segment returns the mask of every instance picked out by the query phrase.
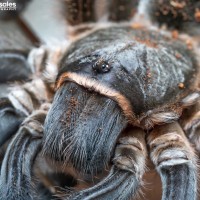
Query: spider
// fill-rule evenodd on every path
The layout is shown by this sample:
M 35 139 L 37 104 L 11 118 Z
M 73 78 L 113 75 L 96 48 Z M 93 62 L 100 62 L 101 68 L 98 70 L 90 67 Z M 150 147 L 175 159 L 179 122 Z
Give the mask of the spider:
M 58 47 L 41 45 L 43 46 L 31 50 L 26 61 L 33 71 L 32 80 L 20 85 L 15 85 L 6 98 L 1 99 L 1 117 L 0 128 L 2 136 L 1 145 L 6 148 L 1 167 L 0 192 L 1 199 L 48 199 L 55 198 L 76 200 L 103 199 L 135 199 L 143 184 L 142 178 L 147 170 L 146 163 L 149 156 L 161 178 L 162 184 L 162 200 L 175 199 L 193 200 L 197 198 L 197 191 L 198 163 L 195 149 L 199 150 L 200 105 L 199 58 L 199 42 L 196 32 L 198 28 L 191 35 L 191 30 L 187 31 L 186 24 L 192 23 L 199 27 L 197 13 L 191 19 L 185 18 L 173 17 L 174 21 L 169 27 L 175 27 L 182 33 L 173 32 L 157 27 L 165 23 L 169 26 L 170 12 L 162 9 L 159 0 L 145 1 L 110 1 L 107 9 L 109 22 L 99 23 L 95 13 L 95 1 L 80 1 L 66 1 L 67 7 L 67 21 L 76 28 L 70 29 L 72 42 L 64 42 Z M 196 6 L 191 6 L 190 1 L 168 1 L 161 1 L 174 15 L 175 11 L 184 15 L 192 16 L 194 9 L 198 11 L 198 1 L 194 2 Z M 63 184 L 69 188 L 62 188 Z M 87 188 L 82 182 L 87 183 Z

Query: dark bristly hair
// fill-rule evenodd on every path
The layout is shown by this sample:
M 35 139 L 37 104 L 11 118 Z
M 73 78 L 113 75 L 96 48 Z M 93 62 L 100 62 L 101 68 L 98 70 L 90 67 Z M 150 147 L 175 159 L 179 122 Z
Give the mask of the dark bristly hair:
M 56 94 L 52 108 L 50 110 L 45 123 L 44 146 L 43 152 L 55 160 L 62 161 L 65 165 L 70 164 L 81 173 L 92 174 L 99 173 L 105 169 L 109 162 L 113 152 L 117 138 L 122 131 L 127 125 L 127 121 L 117 103 L 108 98 L 90 91 L 74 83 L 64 83 L 59 89 Z

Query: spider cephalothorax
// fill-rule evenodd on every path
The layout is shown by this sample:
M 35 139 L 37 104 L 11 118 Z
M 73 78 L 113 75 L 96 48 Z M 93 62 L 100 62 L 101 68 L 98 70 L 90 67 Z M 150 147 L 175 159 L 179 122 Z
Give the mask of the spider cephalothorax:
M 193 148 L 186 136 L 198 147 L 199 143 L 194 140 L 198 138 L 200 122 L 199 112 L 200 108 L 199 77 L 200 73 L 198 55 L 198 42 L 189 36 L 172 37 L 170 33 L 151 26 L 147 28 L 137 24 L 121 23 L 97 26 L 90 24 L 89 28 L 81 37 L 63 48 L 48 48 L 43 46 L 30 52 L 28 59 L 29 63 L 35 70 L 35 76 L 33 80 L 13 89 L 9 94 L 7 99 L 3 99 L 1 105 L 1 114 L 4 121 L 10 117 L 9 110 L 14 110 L 15 119 L 10 125 L 11 129 L 1 123 L 0 127 L 4 134 L 14 132 L 21 122 L 20 128 L 9 144 L 2 164 L 0 186 L 0 199 L 29 199 L 48 198 L 44 191 L 54 194 L 62 199 L 82 200 L 95 199 L 129 199 L 134 198 L 143 182 L 142 178 L 145 172 L 148 155 L 155 166 L 161 178 L 163 189 L 162 199 L 181 199 L 192 200 L 196 199 L 197 189 L 197 159 Z M 86 8 L 84 0 L 81 5 L 77 0 L 72 6 L 80 11 L 77 21 L 71 20 L 76 18 L 75 9 L 68 13 L 67 17 L 69 22 L 76 25 L 83 22 L 92 22 L 96 20 L 93 9 L 94 5 L 89 1 Z M 117 4 L 121 5 L 121 1 L 117 1 L 115 6 L 109 5 L 110 14 L 108 19 L 123 21 L 132 17 L 133 12 L 124 13 L 119 16 L 115 15 L 120 11 L 113 9 Z M 134 4 L 130 1 L 126 1 L 123 9 L 136 12 L 138 6 L 144 6 L 141 2 Z M 36 177 L 47 189 L 42 189 L 36 183 Z M 63 185 L 71 187 L 71 191 L 62 191 Z M 64 183 L 60 175 L 54 176 L 57 171 L 66 179 Z M 84 9 L 88 9 L 88 15 L 83 14 Z M 188 38 L 194 42 L 188 45 Z M 87 184 L 91 184 L 89 188 L 83 189 Z M 77 30 L 87 30 L 80 26 Z M 45 61 L 49 64 L 44 67 Z M 82 182 L 88 183 L 83 186 Z M 71 4 L 71 0 L 66 3 Z M 60 190 L 56 186 L 62 187 Z
M 147 29 L 134 29 L 131 27 L 123 26 L 121 27 L 112 27 L 98 30 L 72 44 L 62 60 L 60 66 L 61 70 L 57 78 L 57 90 L 52 107 L 47 117 L 45 125 L 44 144 L 44 151 L 54 159 L 60 159 L 65 163 L 70 163 L 78 171 L 84 174 L 104 171 L 109 162 L 118 138 L 124 129 L 128 124 L 148 130 L 157 124 L 168 123 L 178 119 L 182 112 L 183 108 L 195 103 L 199 98 L 199 94 L 196 90 L 198 83 L 197 75 L 199 71 L 196 58 L 188 48 L 187 44 L 182 41 L 176 40 L 161 34 L 156 31 L 150 31 Z M 91 46 L 87 45 L 89 41 Z M 110 128 L 107 127 L 108 123 Z
M 81 92 L 80 87 L 81 86 L 91 91 L 94 91 L 114 101 L 123 112 L 123 114 L 131 124 L 147 129 L 151 128 L 155 124 L 166 122 L 179 118 L 182 109 L 180 104 L 184 104 L 188 95 L 194 95 L 194 102 L 198 94 L 195 95 L 191 92 L 194 92 L 197 84 L 196 75 L 198 68 L 195 58 L 188 49 L 186 44 L 182 43 L 161 35 L 159 33 L 146 30 L 136 30 L 129 27 L 113 27 L 99 30 L 72 45 L 72 46 L 61 62 L 61 70 L 58 77 L 57 84 L 58 91 L 56 94 L 56 100 L 52 107 L 53 113 L 58 109 L 58 105 L 63 105 L 63 96 L 69 96 L 68 93 L 63 93 L 63 90 L 71 91 L 69 82 L 74 82 L 79 85 L 73 95 L 75 103 L 84 109 L 84 104 L 80 103 L 77 99 Z M 52 142 L 55 141 L 50 134 L 56 132 L 52 127 L 58 128 L 58 124 L 63 122 L 50 114 L 47 120 L 46 131 L 47 135 L 52 138 Z M 65 122 L 68 115 L 70 102 L 70 98 L 66 110 L 61 106 L 62 112 L 58 113 Z M 95 105 L 96 112 L 92 111 L 96 116 L 97 112 L 101 112 L 105 106 L 100 104 L 98 94 Z M 105 118 L 102 114 L 97 118 L 95 117 L 96 123 L 104 127 L 105 122 L 101 121 Z M 112 113 L 107 107 L 106 109 L 113 118 Z M 64 127 L 58 129 L 60 129 L 65 136 Z M 105 130 L 102 130 L 102 136 L 105 136 Z M 87 117 L 85 116 L 83 121 L 86 123 Z M 87 45 L 89 39 L 91 47 Z M 86 96 L 85 98 L 85 104 L 87 104 Z M 94 132 L 90 135 L 97 135 Z M 50 149 L 51 144 L 46 148 Z M 184 85 L 182 89 L 180 83 Z M 77 109 L 72 108 L 72 112 Z M 99 104 L 99 110 L 96 108 Z M 73 119 L 76 125 L 76 119 Z M 81 130 L 82 131 L 88 133 L 88 131 Z M 90 130 L 94 131 L 94 127 Z M 95 127 L 97 125 L 93 122 Z M 84 128 L 80 126 L 80 129 Z

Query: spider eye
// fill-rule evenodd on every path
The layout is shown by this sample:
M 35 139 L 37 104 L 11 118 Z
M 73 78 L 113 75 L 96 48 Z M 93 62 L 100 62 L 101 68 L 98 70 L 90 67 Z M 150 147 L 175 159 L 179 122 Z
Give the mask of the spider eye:
M 110 68 L 109 65 L 104 63 L 104 64 L 101 65 L 101 67 L 102 71 L 106 72 L 109 71 Z
M 102 61 L 100 62 L 99 61 L 95 62 L 95 64 L 93 65 L 93 69 L 99 73 L 105 73 L 110 71 L 111 67 L 107 62 Z

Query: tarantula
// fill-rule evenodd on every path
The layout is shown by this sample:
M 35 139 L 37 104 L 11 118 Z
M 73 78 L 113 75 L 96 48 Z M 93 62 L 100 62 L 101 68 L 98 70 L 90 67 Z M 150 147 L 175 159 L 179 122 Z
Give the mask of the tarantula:
M 162 199 L 180 199 L 191 200 L 197 198 L 197 181 L 198 171 L 195 149 L 199 150 L 200 110 L 199 49 L 199 41 L 197 35 L 199 24 L 198 12 L 200 8 L 198 1 L 166 1 L 154 0 L 148 2 L 144 1 L 123 1 L 119 0 L 111 1 L 108 6 L 108 18 L 111 22 L 100 23 L 95 14 L 95 1 L 75 1 L 66 1 L 67 7 L 67 21 L 76 27 L 70 31 L 73 35 L 72 42 L 63 43 L 59 48 L 42 46 L 33 50 L 29 53 L 27 61 L 18 55 L 7 52 L 2 52 L 2 58 L 12 62 L 13 57 L 30 65 L 33 73 L 32 80 L 12 88 L 7 98 L 1 99 L 0 112 L 1 116 L 0 127 L 2 137 L 0 143 L 6 150 L 1 166 L 0 199 L 49 199 L 54 197 L 49 192 L 62 199 L 128 199 L 135 198 L 142 184 L 142 178 L 146 170 L 146 162 L 149 155 L 161 178 L 162 184 Z M 176 28 L 184 34 L 179 34 L 157 27 L 165 23 Z M 195 33 L 185 27 L 191 24 L 196 24 Z M 90 184 L 89 188 L 85 188 L 80 179 Z M 62 188 L 62 179 L 69 190 Z M 58 172 L 59 176 L 54 177 L 53 172 Z M 172 17 L 174 22 L 168 22 Z

